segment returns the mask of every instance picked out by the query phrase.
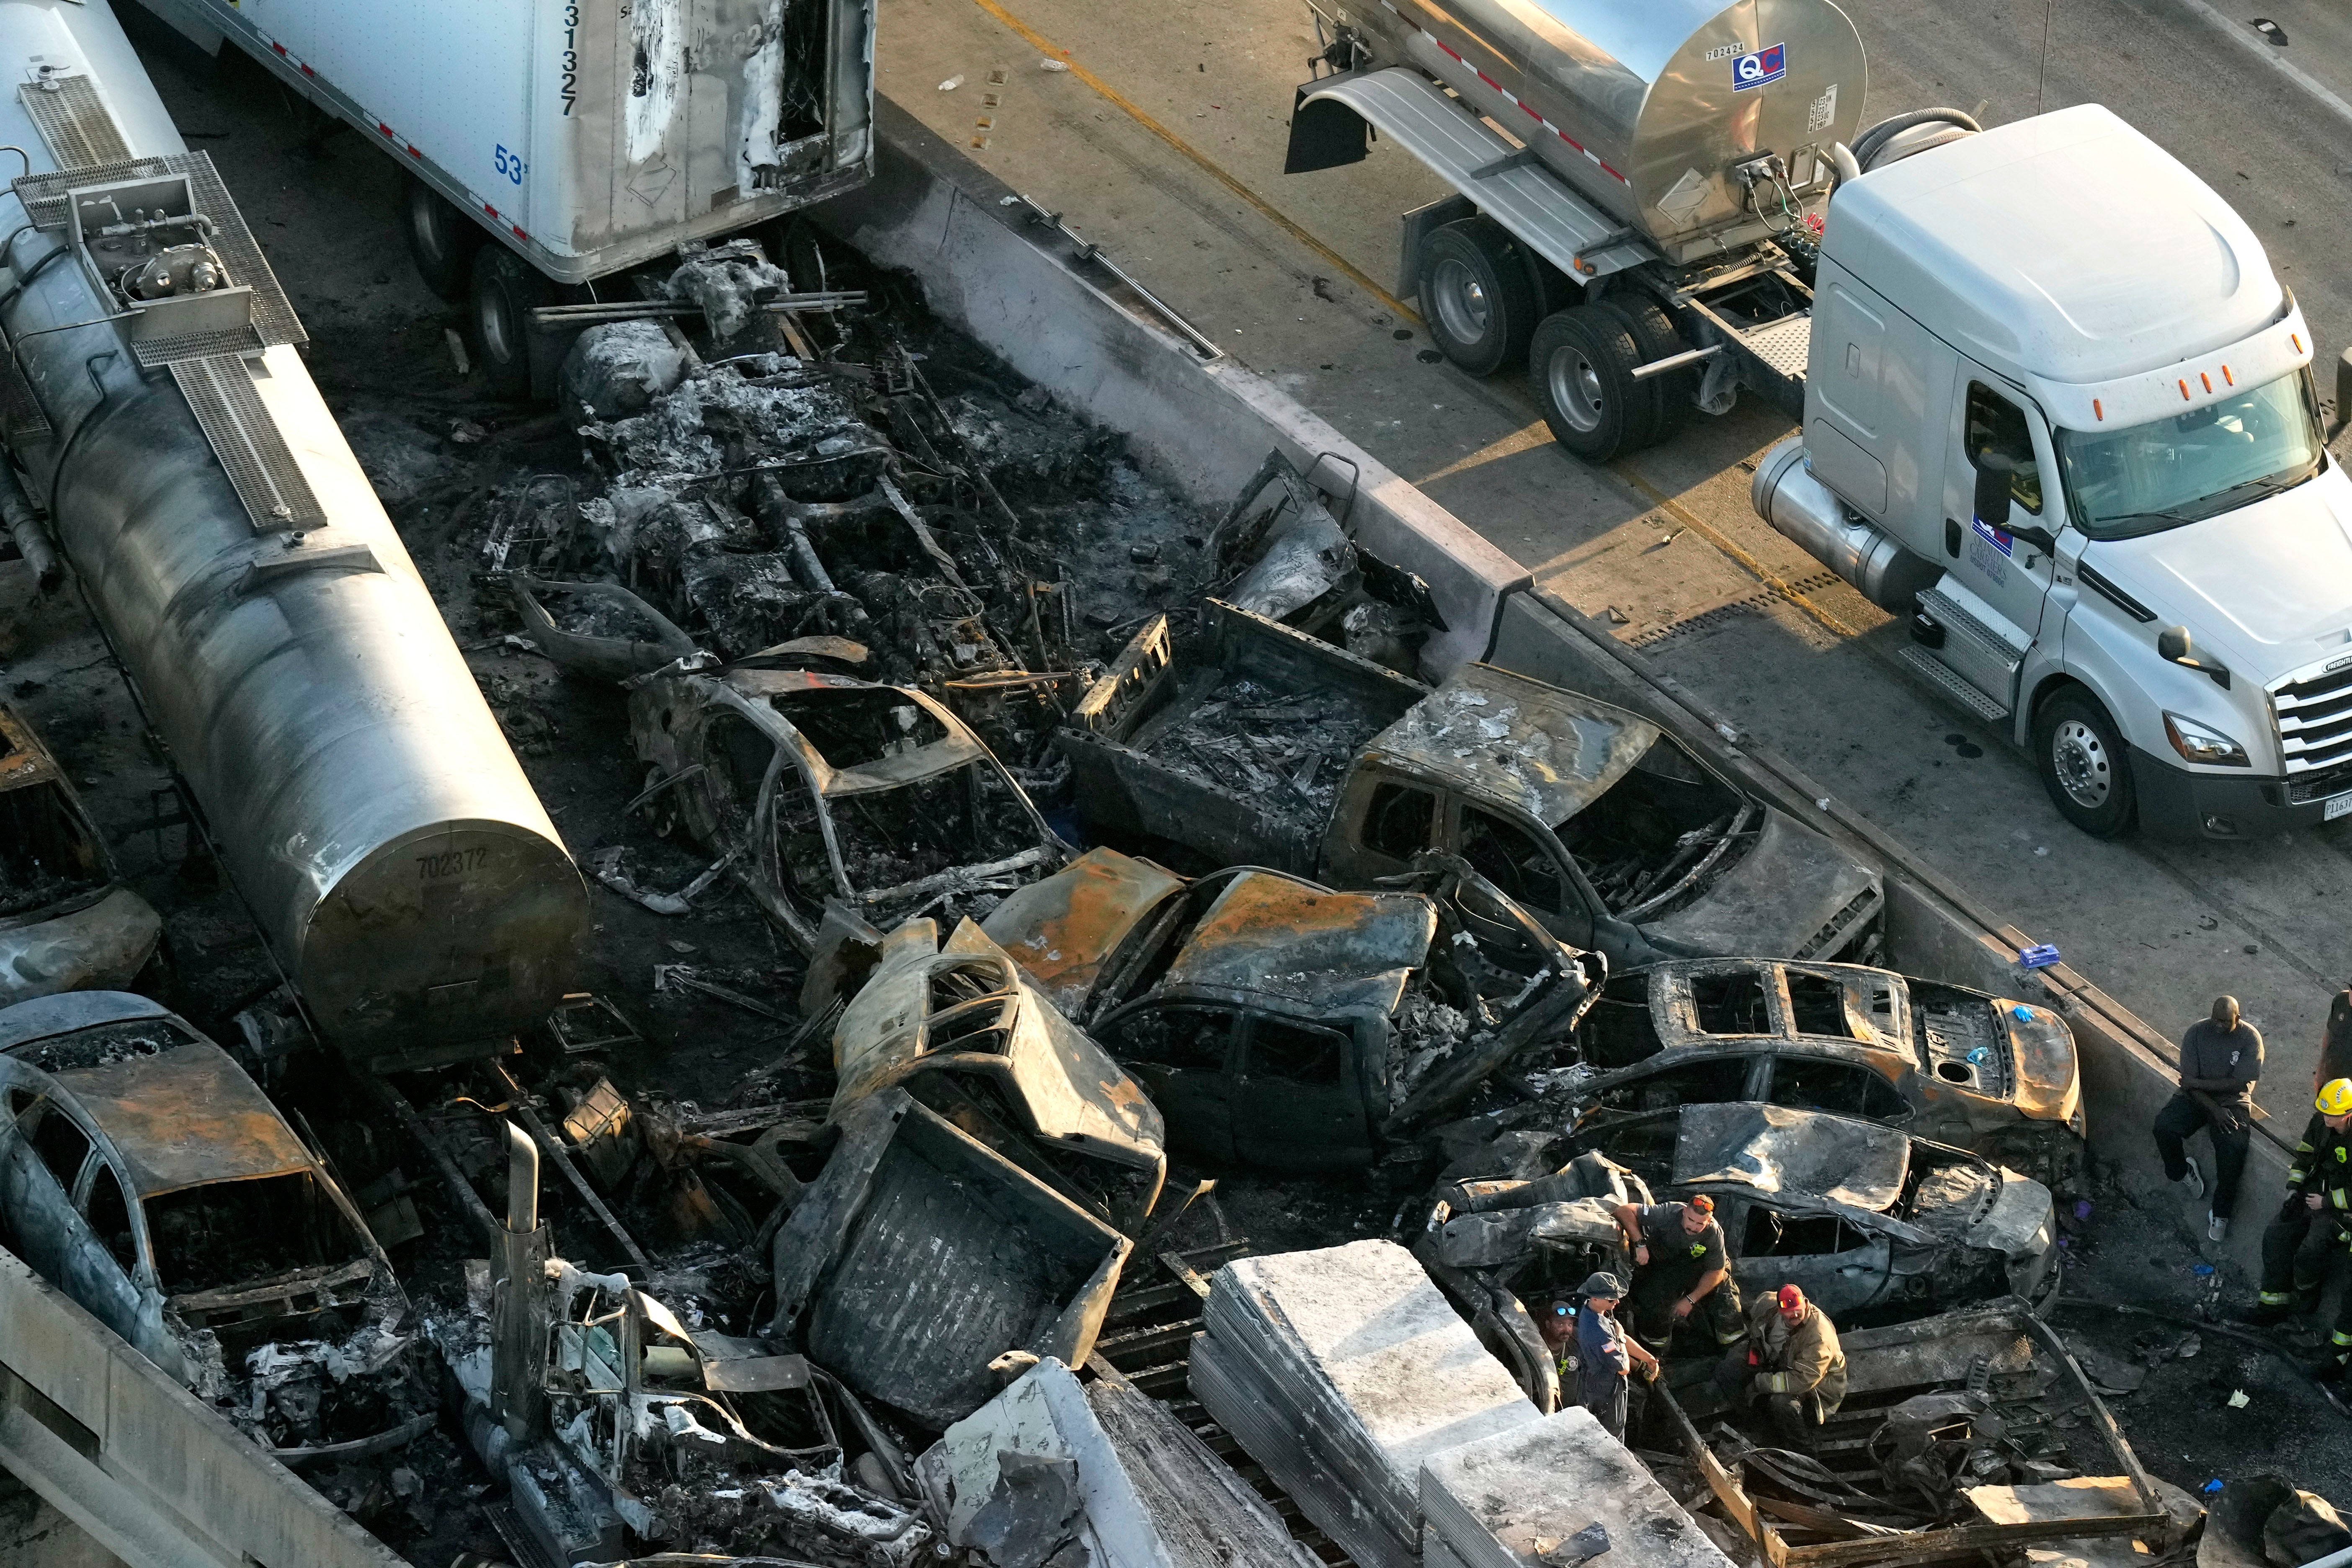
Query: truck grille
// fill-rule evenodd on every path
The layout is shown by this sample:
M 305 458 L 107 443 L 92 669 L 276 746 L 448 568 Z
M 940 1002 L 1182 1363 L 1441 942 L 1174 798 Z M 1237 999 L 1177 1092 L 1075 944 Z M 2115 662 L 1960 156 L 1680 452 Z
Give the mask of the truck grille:
M 2352 662 L 2340 668 L 2315 668 L 2277 684 L 2270 693 L 2283 749 L 2285 769 L 2290 778 L 2352 760 Z

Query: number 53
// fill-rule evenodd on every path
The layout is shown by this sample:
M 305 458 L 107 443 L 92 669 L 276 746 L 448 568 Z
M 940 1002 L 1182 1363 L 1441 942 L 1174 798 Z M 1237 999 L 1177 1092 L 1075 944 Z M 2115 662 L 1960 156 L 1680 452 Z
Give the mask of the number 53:
M 498 173 L 509 178 L 511 184 L 519 186 L 522 183 L 525 166 L 523 160 L 519 156 L 510 153 L 502 144 L 495 148 L 494 164 Z

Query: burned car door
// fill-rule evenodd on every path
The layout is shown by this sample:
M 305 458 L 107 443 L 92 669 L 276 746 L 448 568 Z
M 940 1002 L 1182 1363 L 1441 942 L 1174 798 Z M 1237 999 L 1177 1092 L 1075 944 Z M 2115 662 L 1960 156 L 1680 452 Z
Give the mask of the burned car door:
M 1093 1030 L 1098 1043 L 1141 1082 L 1162 1113 L 1169 1142 L 1193 1157 L 1216 1163 L 1230 1163 L 1234 1157 L 1233 1078 L 1239 1044 L 1240 1013 L 1231 1008 L 1161 1003 L 1148 999 L 1110 1015 Z
M 1372 1140 L 1358 1040 L 1346 1029 L 1258 1015 L 1246 1019 L 1241 1064 L 1232 1091 L 1233 1142 L 1236 1154 L 1254 1164 L 1276 1168 L 1320 1169 L 1361 1166 L 1372 1157 Z
M 0 1198 L 5 1198 L 10 1245 L 45 1279 L 62 1284 L 66 1261 L 79 1218 L 72 1212 L 70 1194 L 92 1147 L 87 1135 L 48 1099 L 28 1089 L 12 1086 L 7 1096 L 12 1131 L 0 1186 Z
M 1916 1115 L 1915 1109 L 1885 1077 L 1864 1063 L 1789 1051 L 1768 1058 L 1769 1080 L 1747 1097 L 1796 1109 L 1837 1113 L 1897 1126 L 1908 1124 Z
M 1574 946 L 1604 952 L 1614 968 L 1644 961 L 1646 952 L 1638 952 L 1628 930 L 1600 912 L 1581 877 L 1567 866 L 1552 847 L 1520 823 L 1467 801 L 1456 801 L 1453 814 L 1454 850 L 1486 880 L 1533 914 L 1563 941 Z
M 101 1152 L 92 1151 L 74 1191 L 73 1209 L 82 1223 L 85 1244 L 79 1248 L 79 1267 L 68 1268 L 68 1292 L 124 1338 L 158 1361 L 163 1334 L 160 1293 L 142 1286 L 140 1248 L 123 1176 Z
M 1893 1256 L 1888 1239 L 1829 1207 L 1749 1198 L 1723 1205 L 1744 1207 L 1745 1213 L 1729 1215 L 1735 1276 L 1745 1300 L 1793 1283 L 1833 1319 L 1885 1300 L 1894 1286 Z
M 1412 869 L 1414 856 L 1439 845 L 1441 795 L 1429 786 L 1391 777 L 1380 769 L 1360 762 L 1343 784 L 1326 848 L 1327 869 L 1335 884 L 1367 887 L 1380 878 L 1403 875 Z
M 1622 1112 L 1658 1111 L 1680 1105 L 1752 1100 L 1769 1069 L 1769 1055 L 1759 1051 L 1699 1049 L 1665 1052 L 1663 1059 L 1613 1074 L 1587 1086 L 1579 1098 L 1589 1095 L 1601 1110 Z

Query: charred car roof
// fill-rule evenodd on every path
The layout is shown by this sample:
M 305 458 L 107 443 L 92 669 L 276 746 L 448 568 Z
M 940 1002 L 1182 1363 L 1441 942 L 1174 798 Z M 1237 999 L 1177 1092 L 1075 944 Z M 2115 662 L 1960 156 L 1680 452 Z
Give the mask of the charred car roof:
M 937 948 L 934 921 L 911 921 L 895 931 L 875 973 L 844 1011 L 833 1040 L 838 1082 L 831 1114 L 837 1122 L 853 1106 L 919 1071 L 953 1067 L 1010 1079 L 1013 1095 L 1042 1139 L 1083 1145 L 1101 1157 L 1148 1169 L 1163 1162 L 1164 1129 L 1160 1112 L 1131 1078 L 1025 980 L 1014 962 L 970 920 L 962 922 L 944 948 Z
M 1188 886 L 1184 879 L 1149 860 L 1095 847 L 1056 874 L 1012 892 L 986 920 L 982 927 L 1065 1016 L 1079 1015 L 1106 967 L 1128 936 L 1163 903 Z
M 1686 1105 L 1681 1109 L 1672 1173 L 1675 1185 L 1736 1184 L 1763 1194 L 1807 1193 L 1859 1209 L 1885 1213 L 1901 1197 L 1909 1169 L 1911 1140 L 1907 1134 L 1878 1124 L 1835 1115 L 1751 1102 Z
M 961 767 L 986 755 L 985 748 L 957 718 L 940 703 L 919 690 L 810 670 L 748 668 L 738 667 L 717 674 L 684 677 L 691 683 L 708 686 L 710 694 L 741 710 L 782 743 L 792 747 L 814 789 L 829 799 L 893 788 Z M 795 700 L 823 701 L 835 694 L 866 696 L 893 707 L 915 707 L 944 729 L 940 737 L 908 744 L 905 750 L 837 766 L 791 720 Z
M 1383 757 L 1407 771 L 1444 776 L 1465 793 L 1484 795 L 1555 827 L 1579 814 L 1624 776 L 1663 735 L 1655 724 L 1594 699 L 1483 664 L 1466 664 L 1371 742 L 1366 754 Z
M 1339 893 L 1282 873 L 1255 868 L 1237 874 L 1201 919 L 1165 974 L 1166 988 L 1276 995 L 1334 1013 L 1363 1011 L 1385 1015 L 1396 1008 L 1412 971 L 1424 963 L 1438 923 L 1433 900 L 1414 893 Z
M 146 1198 L 203 1185 L 310 1172 L 316 1163 L 253 1081 L 219 1046 L 201 1041 L 162 1052 L 45 1075 L 79 1107 L 114 1148 L 138 1196 Z

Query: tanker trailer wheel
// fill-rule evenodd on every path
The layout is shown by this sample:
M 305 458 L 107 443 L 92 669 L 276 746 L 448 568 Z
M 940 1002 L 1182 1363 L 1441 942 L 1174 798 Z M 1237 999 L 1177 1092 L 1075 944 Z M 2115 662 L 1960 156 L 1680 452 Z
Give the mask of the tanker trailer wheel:
M 1419 297 L 1426 324 L 1435 344 L 1455 365 L 1473 375 L 1486 376 L 1524 353 L 1536 322 L 1538 308 L 1526 261 L 1512 237 L 1491 219 L 1473 216 L 1436 229 L 1423 243 L 1418 280 Z
M 1626 316 L 1644 364 L 1688 352 L 1693 347 L 1679 335 L 1665 310 L 1649 296 L 1629 292 L 1613 297 L 1609 303 Z M 1694 408 L 1700 371 L 1693 366 L 1662 374 L 1635 385 L 1652 388 L 1655 403 L 1653 442 L 1665 440 L 1682 429 Z
M 1596 463 L 1649 445 L 1657 426 L 1657 401 L 1651 388 L 1631 379 L 1631 371 L 1646 361 L 1626 315 L 1611 303 L 1594 303 L 1554 313 L 1538 325 L 1529 350 L 1529 372 L 1555 441 L 1575 455 Z
M 469 326 L 484 375 L 496 395 L 512 401 L 528 401 L 533 392 L 530 344 L 530 311 L 552 300 L 553 287 L 524 261 L 500 245 L 485 244 L 472 262 Z
M 2072 824 L 2096 838 L 2112 838 L 2125 832 L 2132 824 L 2135 805 L 2128 752 L 2117 728 L 2099 700 L 2080 688 L 2069 688 L 2055 694 L 2036 710 L 2032 733 L 2036 767 L 2055 806 Z
M 404 176 L 402 195 L 402 224 L 413 262 L 425 285 L 441 298 L 455 303 L 467 296 L 474 257 L 487 238 L 482 228 L 422 179 L 410 173 Z

